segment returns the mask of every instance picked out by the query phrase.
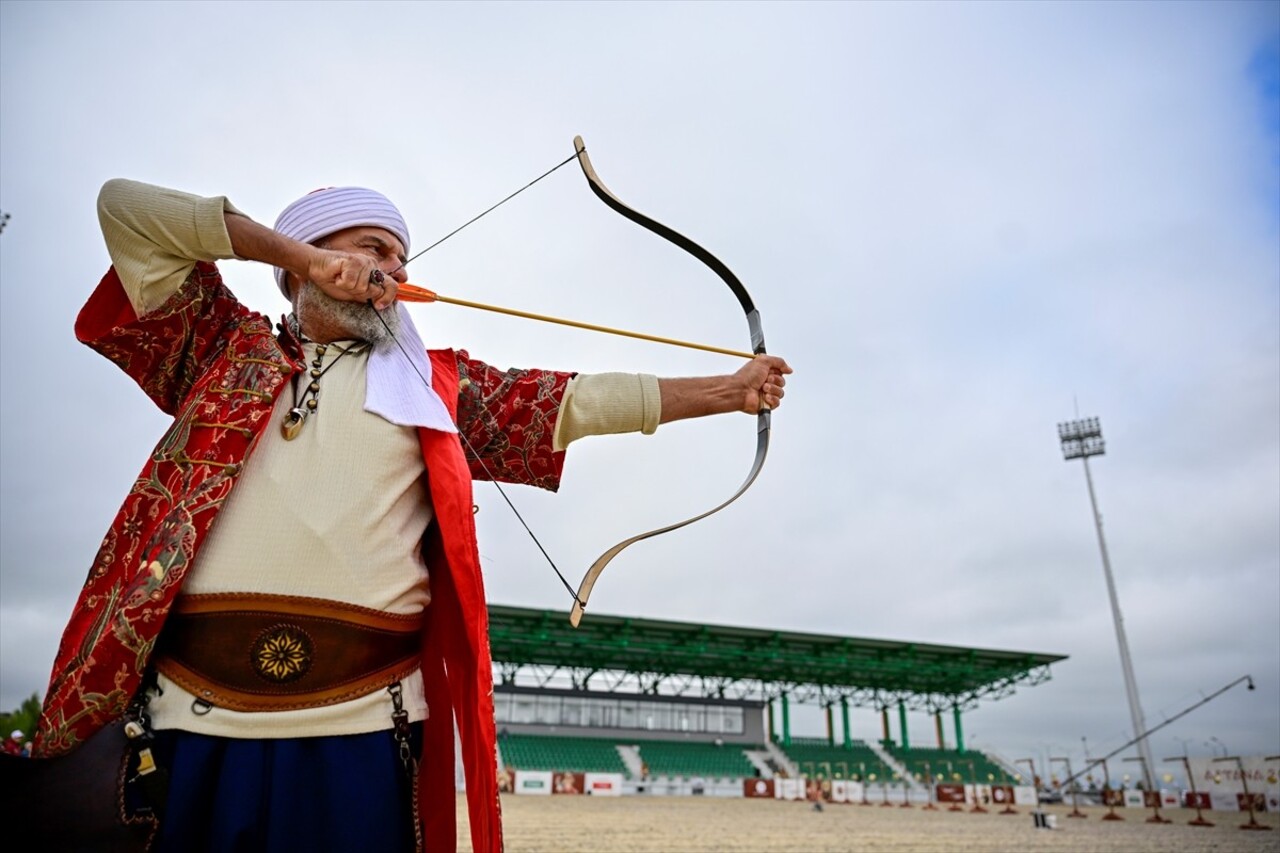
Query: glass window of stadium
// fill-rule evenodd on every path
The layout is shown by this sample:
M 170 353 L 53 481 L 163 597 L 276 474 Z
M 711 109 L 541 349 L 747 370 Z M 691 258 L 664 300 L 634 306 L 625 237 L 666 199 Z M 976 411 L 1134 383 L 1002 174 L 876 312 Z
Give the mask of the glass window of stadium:
M 494 701 L 496 722 L 501 723 L 575 726 L 597 728 L 643 729 L 658 731 L 725 734 L 742 734 L 745 729 L 745 711 L 742 707 L 667 702 L 636 699 L 604 698 L 495 692 Z

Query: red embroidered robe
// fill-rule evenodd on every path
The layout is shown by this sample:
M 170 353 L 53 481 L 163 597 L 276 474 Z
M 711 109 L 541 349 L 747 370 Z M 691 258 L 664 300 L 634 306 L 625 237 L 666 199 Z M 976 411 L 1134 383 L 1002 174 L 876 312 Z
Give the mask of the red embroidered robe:
M 54 756 L 67 752 L 123 713 L 139 685 L 167 614 L 204 539 L 263 429 L 270 428 L 275 398 L 303 368 L 299 342 L 286 331 L 277 338 L 268 319 L 243 307 L 223 284 L 215 265 L 201 263 L 163 307 L 139 319 L 112 268 L 77 317 L 76 337 L 119 365 L 174 422 L 152 453 L 121 507 L 92 565 L 57 654 L 35 744 L 36 756 Z M 498 371 L 452 350 L 431 352 L 432 383 L 472 447 L 483 456 L 484 468 L 466 455 L 456 434 L 419 430 L 435 518 L 425 541 L 433 594 L 423 638 L 422 668 L 430 714 L 424 728 L 421 810 L 429 850 L 454 850 L 456 843 L 453 724 L 456 720 L 462 746 L 473 845 L 477 851 L 501 849 L 492 687 L 486 604 L 475 537 L 470 480 L 489 477 L 556 490 L 565 454 L 551 450 L 556 413 L 571 374 L 536 371 Z

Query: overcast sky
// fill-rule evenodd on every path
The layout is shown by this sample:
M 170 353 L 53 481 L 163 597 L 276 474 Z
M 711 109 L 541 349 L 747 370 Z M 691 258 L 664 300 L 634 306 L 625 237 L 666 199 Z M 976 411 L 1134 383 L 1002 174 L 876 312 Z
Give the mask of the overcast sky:
M 323 185 L 366 184 L 395 198 L 421 248 L 572 153 L 572 136 L 583 134 L 600 176 L 620 198 L 707 246 L 739 275 L 760 308 L 768 346 L 795 366 L 762 477 L 739 502 L 711 519 L 629 549 L 604 572 L 590 603 L 602 613 L 1063 654 L 1049 682 L 984 705 L 965 718 L 969 743 L 1015 757 L 1108 752 L 1131 736 L 1117 647 L 1081 463 L 1063 463 L 1055 424 L 1078 415 L 1101 417 L 1108 450 L 1092 466 L 1142 700 L 1152 725 L 1248 672 L 1258 691 L 1237 688 L 1153 736 L 1153 754 L 1276 754 L 1280 747 L 1280 8 L 1274 3 L 624 4 L 0 2 L 0 209 L 13 215 L 0 238 L 0 708 L 44 689 L 61 631 L 103 532 L 167 421 L 121 373 L 73 339 L 73 317 L 108 265 L 93 206 L 101 182 L 121 176 L 229 199 L 267 224 L 293 198 Z M 411 265 L 411 280 L 445 294 L 745 349 L 747 327 L 729 290 L 696 260 L 603 207 L 572 164 Z M 734 492 L 755 448 L 752 418 L 728 417 L 664 426 L 657 435 L 591 439 L 571 448 L 560 494 L 510 491 L 543 543 L 574 582 L 599 553 L 623 537 L 703 511 Z M 463 347 L 497 365 L 693 376 L 735 370 L 737 361 L 441 306 L 413 309 L 428 344 Z M 479 485 L 481 547 L 492 602 L 567 611 L 570 600 L 492 487 Z M 230 261 L 221 266 L 241 299 L 274 317 L 286 310 L 266 268 Z M 879 736 L 875 712 L 854 713 L 855 736 Z M 912 714 L 912 741 L 932 742 L 932 720 Z M 800 733 L 821 734 L 819 712 L 794 715 Z

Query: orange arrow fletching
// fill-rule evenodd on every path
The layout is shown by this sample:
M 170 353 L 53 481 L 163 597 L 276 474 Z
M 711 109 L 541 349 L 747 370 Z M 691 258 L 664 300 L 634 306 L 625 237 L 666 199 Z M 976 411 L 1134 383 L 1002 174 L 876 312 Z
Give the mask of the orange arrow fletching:
M 399 285 L 397 293 L 397 299 L 401 301 L 427 303 L 436 301 L 438 297 L 436 293 L 428 289 L 407 283 Z

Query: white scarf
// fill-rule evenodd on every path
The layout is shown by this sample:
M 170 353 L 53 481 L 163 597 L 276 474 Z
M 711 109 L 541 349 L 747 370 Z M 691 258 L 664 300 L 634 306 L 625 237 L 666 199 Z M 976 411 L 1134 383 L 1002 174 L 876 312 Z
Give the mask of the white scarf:
M 445 405 L 431 385 L 432 369 L 420 336 L 405 306 L 397 302 L 396 307 L 400 320 L 400 330 L 395 339 L 386 339 L 374 347 L 368 359 L 365 410 L 399 426 L 422 427 L 456 434 L 457 428 Z

